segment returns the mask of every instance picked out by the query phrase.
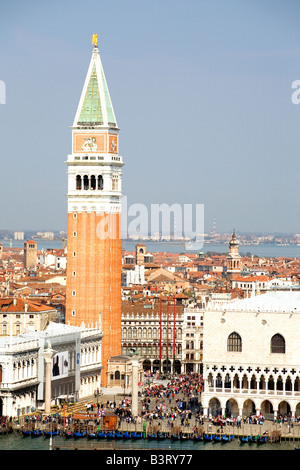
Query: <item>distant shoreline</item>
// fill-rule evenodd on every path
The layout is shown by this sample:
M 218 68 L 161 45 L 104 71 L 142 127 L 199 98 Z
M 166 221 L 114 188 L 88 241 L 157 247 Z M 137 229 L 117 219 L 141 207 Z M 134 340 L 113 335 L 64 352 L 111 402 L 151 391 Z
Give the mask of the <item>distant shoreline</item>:
M 135 251 L 135 246 L 138 244 L 142 244 L 146 246 L 146 251 L 154 253 L 162 252 L 167 253 L 184 253 L 188 256 L 189 253 L 197 253 L 201 252 L 205 253 L 209 252 L 224 253 L 228 253 L 229 248 L 227 243 L 215 243 L 217 244 L 206 243 L 200 248 L 194 250 L 187 248 L 185 242 L 177 241 L 143 241 L 123 240 L 123 250 L 128 251 Z M 300 258 L 300 246 L 293 244 L 284 245 L 280 244 L 244 244 L 240 243 L 239 250 L 242 257 L 249 253 L 254 256 L 270 258 L 286 257 L 287 258 Z M 35 239 L 38 245 L 38 250 L 55 249 L 63 249 L 63 240 L 55 240 Z M 24 244 L 24 240 L 0 240 L 0 243 L 6 248 L 11 246 L 13 248 L 23 248 Z

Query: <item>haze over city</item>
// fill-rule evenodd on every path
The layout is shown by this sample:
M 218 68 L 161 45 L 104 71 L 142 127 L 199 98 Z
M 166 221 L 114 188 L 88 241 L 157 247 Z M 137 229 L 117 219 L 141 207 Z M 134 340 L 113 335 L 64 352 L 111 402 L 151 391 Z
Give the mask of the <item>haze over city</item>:
M 215 217 L 218 231 L 243 231 L 299 233 L 298 184 L 300 107 L 292 102 L 292 83 L 300 78 L 300 52 L 299 3 L 295 1 L 262 2 L 170 0 L 143 2 L 135 0 L 119 1 L 91 1 L 87 4 L 78 1 L 24 2 L 18 0 L 1 5 L 0 80 L 6 84 L 5 104 L 0 105 L 2 180 L 0 192 L 2 229 L 21 230 L 65 230 L 67 225 L 66 210 L 67 179 L 65 162 L 71 150 L 71 129 L 92 49 L 91 38 L 93 33 L 99 33 L 99 47 L 120 131 L 120 153 L 126 162 L 123 178 L 123 194 L 128 197 L 128 204 L 141 203 L 148 207 L 153 203 L 205 204 L 205 233 L 212 229 Z

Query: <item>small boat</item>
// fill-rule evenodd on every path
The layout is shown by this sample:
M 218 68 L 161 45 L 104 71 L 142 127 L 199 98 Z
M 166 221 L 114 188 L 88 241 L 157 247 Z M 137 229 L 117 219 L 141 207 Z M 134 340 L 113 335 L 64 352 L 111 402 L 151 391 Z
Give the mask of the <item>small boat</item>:
M 98 433 L 97 436 L 98 438 L 102 439 L 106 437 L 106 433 L 103 431 L 102 431 Z
M 214 434 L 204 434 L 204 441 L 209 442 L 213 441 L 216 435 Z
M 203 441 L 203 436 L 201 435 L 194 435 L 193 438 L 194 441 Z
M 157 439 L 165 439 L 166 438 L 166 434 L 163 432 L 158 432 L 157 435 Z
M 132 438 L 131 437 L 131 434 L 130 433 L 126 431 L 123 435 L 123 438 L 128 439 Z
M 171 434 L 170 437 L 172 440 L 179 440 L 180 438 L 181 437 L 177 434 Z
M 133 432 L 131 435 L 131 438 L 134 439 L 139 439 L 143 437 L 142 433 Z
M 44 431 L 44 435 L 45 437 L 49 437 L 59 435 L 60 432 L 58 430 L 56 431 Z
M 88 432 L 87 436 L 89 439 L 93 439 L 98 437 L 97 433 L 93 432 L 89 433 Z
M 267 442 L 268 440 L 268 436 L 261 436 L 263 437 L 259 437 L 256 442 L 258 443 L 256 444 L 262 444 Z
M 39 429 L 35 429 L 31 431 L 31 436 L 33 437 L 37 437 L 42 435 L 43 433 L 43 431 Z
M 115 438 L 118 439 L 122 439 L 124 437 L 122 432 L 118 431 L 115 433 Z
M 213 442 L 221 442 L 222 438 L 221 436 L 217 435 L 216 435 L 213 440 Z
M 29 430 L 23 430 L 22 433 L 24 437 L 29 436 L 31 436 L 31 431 Z
M 249 442 L 252 442 L 252 438 L 253 436 L 251 435 L 249 436 L 241 436 L 239 439 L 239 440 L 241 444 Z
M 85 432 L 76 431 L 75 433 L 74 431 L 74 437 L 79 438 L 84 437 L 88 434 Z
M 74 433 L 71 431 L 65 431 L 64 435 L 66 438 L 70 438 L 74 436 Z
M 115 437 L 115 432 L 111 431 L 112 432 L 108 432 L 106 435 L 106 438 L 109 439 L 114 439 Z
M 147 436 L 148 439 L 157 439 L 157 435 L 153 433 L 149 434 Z

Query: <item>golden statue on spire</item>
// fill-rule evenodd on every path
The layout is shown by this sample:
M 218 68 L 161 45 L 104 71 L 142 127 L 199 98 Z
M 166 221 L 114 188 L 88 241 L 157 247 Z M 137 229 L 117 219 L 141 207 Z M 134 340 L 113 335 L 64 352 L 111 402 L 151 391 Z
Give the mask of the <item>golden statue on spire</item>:
M 94 47 L 98 47 L 98 34 L 93 34 L 92 39 L 92 44 L 94 44 Z

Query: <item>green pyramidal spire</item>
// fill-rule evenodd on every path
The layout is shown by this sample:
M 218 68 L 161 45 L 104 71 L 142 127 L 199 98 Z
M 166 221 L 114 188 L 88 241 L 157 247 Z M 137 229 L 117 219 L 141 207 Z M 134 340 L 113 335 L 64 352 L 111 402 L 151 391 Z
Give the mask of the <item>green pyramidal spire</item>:
M 93 52 L 85 82 L 74 122 L 73 127 L 90 126 L 96 126 L 117 128 L 117 124 L 107 84 L 99 53 L 98 47 L 95 45 Z

